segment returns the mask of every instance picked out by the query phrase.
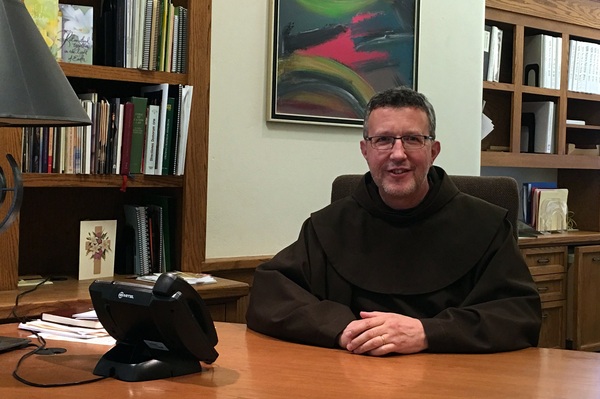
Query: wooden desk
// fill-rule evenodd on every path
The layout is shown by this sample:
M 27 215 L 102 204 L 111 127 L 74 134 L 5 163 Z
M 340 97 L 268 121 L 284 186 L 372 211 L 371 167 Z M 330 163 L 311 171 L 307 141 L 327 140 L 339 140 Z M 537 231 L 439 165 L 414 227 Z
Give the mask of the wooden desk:
M 50 312 L 67 308 L 82 311 L 88 310 L 91 306 L 91 301 L 89 293 L 89 286 L 93 280 L 86 280 L 80 281 L 72 279 L 64 281 L 56 281 L 51 285 L 44 285 L 20 298 L 17 313 L 20 317 L 35 317 L 44 312 Z M 248 284 L 232 280 L 215 277 L 218 283 L 195 286 L 202 297 L 207 304 L 215 321 L 240 322 L 245 322 L 245 315 L 246 301 L 249 291 Z M 15 303 L 16 295 L 33 287 L 22 287 L 17 290 L 0 291 L 0 321 L 10 319 L 10 313 Z M 116 276 L 116 280 L 142 283 L 133 279 L 127 279 Z M 107 278 L 106 280 L 113 280 L 113 278 Z
M 218 351 L 220 355 L 216 362 L 201 373 L 168 379 L 133 383 L 108 379 L 86 385 L 49 389 L 29 387 L 15 380 L 11 375 L 17 361 L 26 349 L 0 354 L 0 398 L 20 397 L 32 399 L 91 398 L 204 398 L 340 398 L 487 398 L 555 398 L 596 399 L 600 397 L 600 354 L 576 351 L 536 348 L 513 352 L 484 355 L 460 355 L 422 354 L 381 358 L 354 355 L 342 350 L 318 348 L 285 342 L 261 335 L 246 329 L 245 324 L 215 323 L 219 337 Z M 51 346 L 67 347 L 68 351 L 64 354 L 52 356 L 36 356 L 26 359 L 19 375 L 35 382 L 54 383 L 94 378 L 91 372 L 106 347 L 49 340 Z M 26 332 L 17 331 L 14 324 L 0 325 L 0 335 L 26 336 Z

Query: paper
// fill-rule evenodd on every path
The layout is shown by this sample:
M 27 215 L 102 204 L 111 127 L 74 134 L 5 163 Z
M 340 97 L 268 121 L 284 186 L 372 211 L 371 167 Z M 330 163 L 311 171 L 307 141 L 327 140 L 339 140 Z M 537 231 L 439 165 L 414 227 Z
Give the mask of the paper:
M 85 340 L 95 338 L 105 337 L 109 335 L 105 329 L 92 329 L 88 328 L 67 326 L 61 324 L 43 321 L 38 319 L 24 323 L 20 323 L 18 327 L 20 329 L 63 337 Z
M 190 284 L 206 284 L 217 283 L 216 279 L 211 276 L 207 274 L 199 273 L 176 272 L 172 272 L 183 279 Z M 146 275 L 137 277 L 137 280 L 144 281 L 152 282 L 156 282 L 161 273 L 153 273 L 155 274 Z
M 482 140 L 493 131 L 494 127 L 492 120 L 486 115 L 482 112 L 481 127 L 481 138 Z
M 102 220 L 100 221 L 81 221 L 80 226 L 80 245 L 79 268 L 79 280 L 93 279 L 104 277 L 112 277 L 114 273 L 114 267 L 117 220 Z

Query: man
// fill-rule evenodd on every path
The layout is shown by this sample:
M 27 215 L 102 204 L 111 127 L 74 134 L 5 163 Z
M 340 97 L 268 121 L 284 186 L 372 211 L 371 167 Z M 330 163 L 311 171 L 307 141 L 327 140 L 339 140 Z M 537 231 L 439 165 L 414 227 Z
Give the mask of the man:
M 370 169 L 352 196 L 338 201 L 313 214 L 304 224 L 298 240 L 256 269 L 247 317 L 248 328 L 286 340 L 327 347 L 341 347 L 353 353 L 379 356 L 392 353 L 441 352 L 464 352 L 477 353 L 513 350 L 537 345 L 541 321 L 540 298 L 514 238 L 506 210 L 460 192 L 442 169 L 432 165 L 442 149 L 435 137 L 436 123 L 434 109 L 424 95 L 400 86 L 376 94 L 367 106 L 360 149 Z

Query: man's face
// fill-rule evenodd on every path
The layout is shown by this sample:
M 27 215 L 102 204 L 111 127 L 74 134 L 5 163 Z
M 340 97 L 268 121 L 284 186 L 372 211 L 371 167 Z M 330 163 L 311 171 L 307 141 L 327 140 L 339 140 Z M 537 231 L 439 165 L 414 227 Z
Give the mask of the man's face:
M 440 151 L 440 143 L 436 141 L 426 140 L 424 147 L 419 149 L 405 150 L 400 140 L 396 140 L 392 150 L 380 150 L 373 148 L 369 142 L 362 140 L 359 145 L 384 202 L 393 209 L 408 209 L 417 206 L 424 198 L 428 191 L 427 173 Z M 400 137 L 406 135 L 413 134 L 429 136 L 429 125 L 426 113 L 421 110 L 410 107 L 401 108 L 385 107 L 372 110 L 368 120 L 368 136 L 391 136 Z

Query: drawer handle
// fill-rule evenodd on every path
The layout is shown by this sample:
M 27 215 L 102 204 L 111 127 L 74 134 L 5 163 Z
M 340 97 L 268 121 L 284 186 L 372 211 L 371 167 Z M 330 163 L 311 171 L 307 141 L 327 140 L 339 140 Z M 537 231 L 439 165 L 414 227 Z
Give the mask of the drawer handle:
M 594 262 L 598 262 L 600 261 L 600 257 L 592 257 L 592 261 Z
M 549 258 L 541 258 L 537 260 L 537 263 L 540 264 L 548 264 L 550 262 Z
M 538 287 L 538 292 L 541 293 L 546 292 L 550 289 L 547 287 Z
M 547 313 L 542 313 L 542 319 L 545 319 L 549 317 L 549 314 Z

